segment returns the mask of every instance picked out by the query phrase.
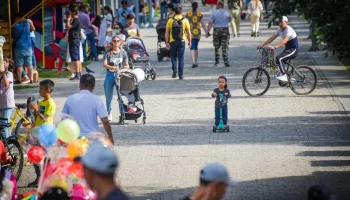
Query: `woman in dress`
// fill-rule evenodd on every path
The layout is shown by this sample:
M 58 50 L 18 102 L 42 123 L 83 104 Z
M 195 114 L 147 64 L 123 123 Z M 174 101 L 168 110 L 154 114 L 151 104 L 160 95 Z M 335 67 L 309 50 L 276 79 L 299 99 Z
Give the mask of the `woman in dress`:
M 259 22 L 260 18 L 262 15 L 263 7 L 261 2 L 259 1 L 261 0 L 251 0 L 248 6 L 248 14 L 250 15 L 251 21 L 251 37 L 255 37 L 259 36 Z
M 105 6 L 103 11 L 105 16 L 102 22 L 100 29 L 99 38 L 98 47 L 100 48 L 104 48 L 105 44 L 106 34 L 107 36 L 107 30 L 108 28 L 112 28 L 114 23 L 113 16 L 113 12 L 109 6 Z

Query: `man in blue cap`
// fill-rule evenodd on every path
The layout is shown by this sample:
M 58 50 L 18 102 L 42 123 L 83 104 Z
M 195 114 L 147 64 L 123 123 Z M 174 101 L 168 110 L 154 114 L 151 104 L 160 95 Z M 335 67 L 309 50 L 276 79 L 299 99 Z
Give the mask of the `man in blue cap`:
M 226 192 L 227 187 L 235 184 L 234 180 L 230 178 L 227 169 L 222 164 L 218 163 L 210 163 L 205 166 L 202 169 L 200 173 L 200 184 L 199 186 L 193 194 L 185 198 L 184 200 L 199 200 L 203 199 L 210 200 L 219 200 L 223 199 Z
M 128 200 L 130 199 L 126 194 L 122 192 L 120 188 L 116 185 L 114 177 L 119 163 L 117 156 L 113 150 L 109 147 L 98 141 L 91 143 L 85 155 L 81 159 L 84 169 L 84 176 L 86 181 L 88 185 L 91 189 L 96 191 L 99 200 Z

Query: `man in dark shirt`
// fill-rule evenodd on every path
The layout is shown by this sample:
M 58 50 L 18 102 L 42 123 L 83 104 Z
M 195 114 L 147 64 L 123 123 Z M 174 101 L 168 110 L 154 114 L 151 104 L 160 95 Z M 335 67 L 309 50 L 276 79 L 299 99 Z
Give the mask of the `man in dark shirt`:
M 85 179 L 89 187 L 97 192 L 97 196 L 99 200 L 130 200 L 130 198 L 115 184 L 114 175 L 119 164 L 118 158 L 112 148 L 101 143 L 102 142 L 94 141 L 89 147 L 86 153 L 82 158 L 81 161 L 83 165 Z
M 81 24 L 78 17 L 78 11 L 76 7 L 71 7 L 70 9 L 70 13 L 69 17 L 67 21 L 68 37 L 69 53 L 71 60 L 71 67 L 75 67 L 76 71 L 75 77 L 74 77 L 69 80 L 79 80 L 81 76 L 82 67 L 81 66 L 80 54 L 81 36 Z
M 199 186 L 193 194 L 183 199 L 184 200 L 199 200 L 203 199 L 210 200 L 219 200 L 223 199 L 226 192 L 227 187 L 234 184 L 235 182 L 231 179 L 230 178 L 227 170 L 224 166 L 219 163 L 208 163 L 200 172 L 200 184 Z

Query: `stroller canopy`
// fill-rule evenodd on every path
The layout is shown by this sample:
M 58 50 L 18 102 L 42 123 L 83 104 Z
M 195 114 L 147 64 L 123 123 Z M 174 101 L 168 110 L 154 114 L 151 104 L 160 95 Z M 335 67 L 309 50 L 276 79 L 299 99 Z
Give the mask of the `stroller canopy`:
M 129 37 L 126 41 L 126 46 L 128 49 L 139 48 L 144 49 L 142 50 L 146 51 L 146 49 L 144 44 L 141 38 L 135 37 Z
M 135 90 L 137 85 L 137 80 L 136 75 L 134 71 L 135 70 L 129 69 L 121 69 L 118 73 L 118 84 L 120 91 L 130 91 L 130 92 Z

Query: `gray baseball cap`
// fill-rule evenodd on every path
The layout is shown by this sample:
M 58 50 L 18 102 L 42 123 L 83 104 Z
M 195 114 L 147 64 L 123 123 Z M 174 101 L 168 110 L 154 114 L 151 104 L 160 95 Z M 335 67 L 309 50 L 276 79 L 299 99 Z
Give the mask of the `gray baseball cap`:
M 207 181 L 214 181 L 227 184 L 228 185 L 233 185 L 237 182 L 230 178 L 227 170 L 226 167 L 219 163 L 210 163 L 205 166 L 202 169 L 200 173 L 200 179 Z
M 124 41 L 125 41 L 126 37 L 124 34 L 119 34 L 115 36 L 119 37 L 118 38 Z
M 104 145 L 100 142 L 96 141 L 89 145 L 89 147 L 86 153 L 81 159 L 82 164 L 87 168 L 93 171 L 105 174 L 114 174 L 119 164 L 119 162 L 116 153 L 111 148 Z

